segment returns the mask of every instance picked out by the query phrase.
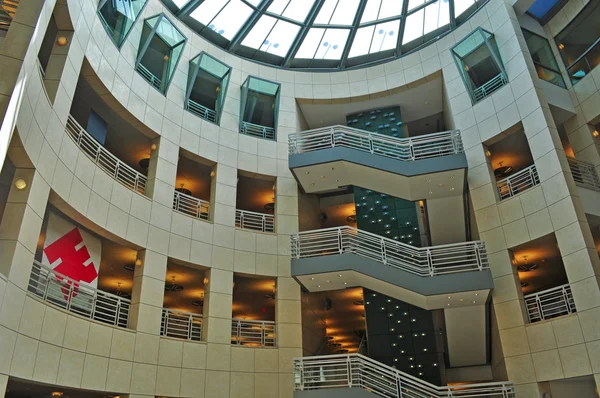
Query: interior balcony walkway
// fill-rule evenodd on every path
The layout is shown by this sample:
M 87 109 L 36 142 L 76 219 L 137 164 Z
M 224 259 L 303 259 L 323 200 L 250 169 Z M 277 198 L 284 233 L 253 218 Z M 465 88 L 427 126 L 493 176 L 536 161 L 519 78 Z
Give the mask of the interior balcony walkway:
M 289 167 L 299 184 L 306 193 L 319 193 L 332 192 L 350 185 L 359 186 L 400 198 L 410 200 L 431 199 L 462 195 L 466 178 L 467 162 L 459 131 L 448 131 L 407 138 L 391 137 L 346 126 L 338 125 L 295 133 L 289 136 Z

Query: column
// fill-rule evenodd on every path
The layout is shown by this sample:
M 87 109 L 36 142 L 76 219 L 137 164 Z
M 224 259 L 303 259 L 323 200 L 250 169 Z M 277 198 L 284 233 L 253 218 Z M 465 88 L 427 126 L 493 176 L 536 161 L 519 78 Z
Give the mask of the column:
M 142 333 L 153 335 L 160 335 L 161 322 L 164 294 L 165 278 L 167 267 L 167 256 L 147 249 L 139 252 L 137 258 L 133 284 L 131 306 L 129 317 L 129 326 L 138 331 L 138 335 Z M 141 265 L 137 265 L 141 260 Z
M 302 320 L 301 316 L 302 312 L 301 293 L 300 285 L 293 278 L 286 276 L 278 276 L 277 281 L 276 314 L 276 322 L 277 328 L 276 333 L 277 344 L 279 351 L 278 365 L 279 373 L 279 397 L 284 398 L 292 398 L 294 389 L 293 362 L 293 358 L 302 357 Z M 289 257 L 286 262 L 288 269 L 290 266 Z
M 206 273 L 204 315 L 202 329 L 203 340 L 207 342 L 206 395 L 217 397 L 228 397 L 230 385 L 231 353 L 232 307 L 233 271 L 210 268 Z
M 597 173 L 600 173 L 600 132 L 597 132 L 594 127 L 590 125 L 585 121 L 585 117 L 581 113 L 581 107 L 577 108 L 578 114 L 567 121 L 564 125 L 567 135 L 576 159 L 590 163 L 596 168 Z M 594 134 L 599 134 L 596 138 Z
M 148 172 L 148 179 L 146 189 L 146 195 L 153 199 L 153 212 L 157 211 L 154 207 L 158 207 L 160 211 L 171 211 L 173 205 L 175 184 L 177 173 L 177 167 L 179 156 L 179 147 L 164 137 L 159 137 L 152 141 L 151 151 Z M 170 225 L 159 226 L 168 231 L 170 230 Z M 164 123 L 170 123 L 166 118 Z

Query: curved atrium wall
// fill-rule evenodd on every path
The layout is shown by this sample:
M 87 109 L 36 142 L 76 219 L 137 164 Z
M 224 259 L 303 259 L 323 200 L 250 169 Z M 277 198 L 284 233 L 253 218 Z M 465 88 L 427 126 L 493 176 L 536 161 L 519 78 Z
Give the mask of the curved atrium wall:
M 119 50 L 99 22 L 95 0 L 66 0 L 74 31 L 53 105 L 46 96 L 35 59 L 56 1 L 46 0 L 34 33 L 34 38 L 15 74 L 19 78 L 8 110 L 18 110 L 16 121 L 8 117 L 3 121 L 0 148 L 7 148 L 14 121 L 18 138 L 11 141 L 11 155 L 22 161 L 15 166 L 28 187 L 11 197 L 14 230 L 2 231 L 2 274 L 0 278 L 0 387 L 8 375 L 20 379 L 140 397 L 154 396 L 187 397 L 293 397 L 292 358 L 302 356 L 300 287 L 290 275 L 289 234 L 298 232 L 298 187 L 288 168 L 287 135 L 307 127 L 296 107 L 296 99 L 319 101 L 365 99 L 394 92 L 443 76 L 449 125 L 461 130 L 470 170 L 469 188 L 480 234 L 486 242 L 495 283 L 494 300 L 503 352 L 496 349 L 492 364 L 496 379 L 514 381 L 522 393 L 538 392 L 538 381 L 589 374 L 572 363 L 588 352 L 582 336 L 576 343 L 564 335 L 546 346 L 529 346 L 527 338 L 530 328 L 522 311 L 523 295 L 506 249 L 554 232 L 566 264 L 570 254 L 587 252 L 590 238 L 576 202 L 572 175 L 563 173 L 564 152 L 553 144 L 558 136 L 546 102 L 536 92 L 537 76 L 526 51 L 513 9 L 502 1 L 492 0 L 450 34 L 402 58 L 368 68 L 328 73 L 297 72 L 261 65 L 236 56 L 202 38 L 177 19 L 171 19 L 187 40 L 165 96 L 134 71 L 144 20 L 167 10 L 160 0 L 149 1 Z M 143 265 L 135 270 L 131 329 L 112 327 L 71 315 L 30 297 L 26 293 L 48 198 L 94 232 L 139 250 Z M 99 79 L 100 95 L 123 115 L 130 115 L 155 135 L 155 174 L 149 176 L 149 196 L 125 190 L 85 157 L 64 132 L 83 63 L 87 61 Z M 206 317 L 202 343 L 159 337 L 164 279 L 168 258 L 207 270 Z M 277 296 L 275 316 L 278 336 L 277 347 L 253 348 L 230 345 L 233 272 L 276 278 Z M 493 178 L 489 173 L 482 143 L 519 123 L 530 141 L 538 140 L 532 157 L 538 168 L 540 184 L 530 191 L 530 201 L 521 196 L 509 199 L 516 207 L 500 207 Z M 495 34 L 509 84 L 474 107 L 449 50 L 479 25 Z M 203 50 L 232 68 L 220 125 L 205 121 L 184 110 L 188 65 Z M 180 148 L 216 164 L 211 190 L 211 221 L 194 220 L 172 210 Z M 249 74 L 281 84 L 276 141 L 239 134 L 240 88 Z M 238 172 L 268 176 L 275 180 L 275 234 L 258 233 L 236 228 L 236 192 Z M 600 340 L 591 314 L 600 304 L 587 298 L 595 280 L 592 264 L 577 260 L 586 269 L 570 279 L 578 314 L 552 323 L 555 331 L 567 326 L 584 331 L 586 343 Z M 532 355 L 544 349 L 548 356 Z M 541 190 L 549 184 L 558 189 Z

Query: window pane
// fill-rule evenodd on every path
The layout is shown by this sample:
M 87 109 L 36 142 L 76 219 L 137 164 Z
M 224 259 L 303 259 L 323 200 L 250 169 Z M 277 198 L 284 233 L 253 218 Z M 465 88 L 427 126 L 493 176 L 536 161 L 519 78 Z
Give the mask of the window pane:
M 253 48 L 258 49 L 263 43 L 266 37 L 269 33 L 277 20 L 274 18 L 269 16 L 263 15 L 252 29 L 245 38 L 242 43 L 242 45 Z
M 381 0 L 368 0 L 367 4 L 363 13 L 360 23 L 364 23 L 376 20 L 379 13 L 380 6 L 381 4 Z
M 232 0 L 225 8 L 211 23 L 208 28 L 210 28 L 229 40 L 231 40 L 247 20 L 253 11 L 252 9 L 239 0 Z
M 600 23 L 597 22 L 600 20 L 600 2 L 590 2 L 576 18 L 562 31 L 556 37 L 557 45 L 565 62 L 568 66 L 574 63 L 579 57 L 590 49 L 600 36 Z
M 189 0 L 172 0 L 173 2 L 177 7 L 181 9 L 183 6 L 189 2 Z
M 331 19 L 330 24 L 335 25 L 350 25 L 353 23 L 359 4 L 359 0 L 340 0 Z
M 285 57 L 297 34 L 300 28 L 298 25 L 292 24 L 279 19 L 275 25 L 271 32 L 261 46 L 259 50 L 283 57 Z
M 408 8 L 408 12 L 409 11 L 425 3 L 425 0 L 409 0 Z
M 455 17 L 459 16 L 460 15 L 465 12 L 468 8 L 472 6 L 476 2 L 473 0 L 454 0 Z
M 189 15 L 195 19 L 199 22 L 207 26 L 210 22 L 217 14 L 228 2 L 227 0 L 206 0 Z
M 402 44 L 405 44 L 414 40 L 422 36 L 423 32 L 423 28 L 424 10 L 422 9 L 408 16 L 406 20 L 405 28 L 403 37 Z
M 300 22 L 304 22 L 306 18 L 314 3 L 314 0 L 291 0 L 291 1 L 283 13 L 283 16 Z
M 396 44 L 398 36 L 399 20 L 395 20 L 382 24 L 378 24 L 375 29 L 375 31 L 369 53 L 374 53 L 376 52 L 388 50 L 396 47 Z
M 349 29 L 327 29 L 319 46 L 315 59 L 340 59 L 342 55 L 349 33 Z
M 446 25 L 450 23 L 449 8 L 449 0 L 440 0 L 435 3 L 426 7 L 425 9 L 424 34 L 429 33 L 441 27 Z
M 279 15 L 283 12 L 285 8 L 288 4 L 290 0 L 274 0 L 268 9 L 268 12 L 273 13 Z
M 380 13 L 379 11 L 378 19 L 382 19 L 400 15 L 402 11 L 403 4 L 403 0 L 383 0 L 381 4 Z
M 359 28 L 356 33 L 349 55 L 349 58 L 363 55 L 368 53 L 372 39 L 375 26 L 369 26 L 367 27 Z
M 325 29 L 317 28 L 311 28 L 306 36 L 295 57 L 302 59 L 311 59 L 313 58 L 322 39 Z
M 329 24 L 329 23 L 337 5 L 338 0 L 326 0 L 320 10 L 315 20 L 315 24 Z

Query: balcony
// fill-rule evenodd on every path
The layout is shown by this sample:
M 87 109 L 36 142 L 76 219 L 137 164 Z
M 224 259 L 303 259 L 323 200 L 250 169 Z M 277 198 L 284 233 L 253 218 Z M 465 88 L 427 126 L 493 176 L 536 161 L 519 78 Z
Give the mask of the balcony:
M 260 232 L 275 233 L 275 216 L 272 214 L 260 213 L 249 211 L 244 210 L 236 209 L 236 213 L 235 224 L 237 228 L 246 229 Z
M 146 194 L 147 177 L 137 171 L 123 162 L 105 148 L 95 139 L 70 115 L 69 115 L 66 127 L 66 133 L 74 142 L 79 148 L 83 152 L 87 155 L 89 159 L 114 179 L 129 189 L 142 195 Z
M 535 164 L 528 167 L 503 179 L 497 181 L 496 184 L 500 200 L 504 200 L 523 192 L 528 189 L 540 184 L 538 173 Z
M 362 286 L 426 309 L 443 308 L 447 305 L 434 297 L 450 293 L 467 292 L 475 292 L 484 296 L 493 286 L 484 242 L 478 241 L 427 247 L 416 247 L 354 228 L 345 226 L 302 232 L 291 236 L 292 274 L 308 291 L 320 291 L 342 289 L 354 286 Z
M 577 312 L 576 309 L 571 289 L 569 284 L 563 285 L 524 296 L 528 318 L 530 323 L 541 321 Z
M 600 180 L 593 164 L 578 160 L 572 157 L 567 156 L 567 160 L 574 179 L 576 184 L 581 186 L 587 188 L 594 190 L 600 190 Z
M 438 397 L 451 398 L 466 397 L 515 398 L 514 385 L 510 382 L 497 382 L 473 384 L 462 384 L 454 386 L 437 386 L 378 362 L 361 354 L 314 356 L 294 359 L 294 369 L 295 397 L 315 397 L 335 396 L 336 392 L 341 396 L 350 394 L 349 388 L 354 390 L 361 389 L 353 396 L 360 397 L 379 396 L 389 398 L 415 397 L 422 398 L 431 398 Z M 317 392 L 328 392 L 321 395 Z
M 347 185 L 360 186 L 409 200 L 415 200 L 461 194 L 467 165 L 459 131 L 442 132 L 407 138 L 396 138 L 341 125 L 294 133 L 289 136 L 289 159 L 290 169 L 306 193 L 315 193 L 333 191 Z M 448 189 L 439 189 L 440 184 Z
M 85 318 L 124 328 L 127 328 L 131 300 L 99 290 L 82 282 L 78 282 L 61 274 L 34 260 L 33 267 L 28 286 L 28 292 L 38 298 L 57 307 Z
M 210 203 L 201 199 L 192 196 L 176 190 L 174 192 L 174 196 L 173 209 L 183 214 L 196 218 L 204 220 L 209 220 Z
M 202 314 L 199 314 L 163 308 L 161 322 L 161 336 L 196 341 L 200 341 L 202 338 Z
M 232 344 L 238 345 L 258 347 L 276 347 L 275 328 L 275 323 L 272 321 L 256 320 L 247 320 L 232 318 Z

